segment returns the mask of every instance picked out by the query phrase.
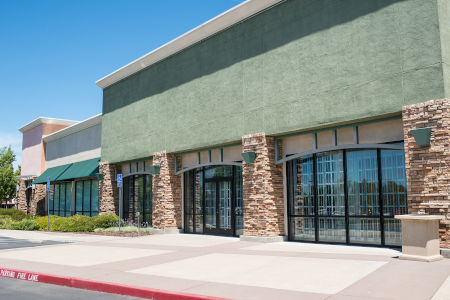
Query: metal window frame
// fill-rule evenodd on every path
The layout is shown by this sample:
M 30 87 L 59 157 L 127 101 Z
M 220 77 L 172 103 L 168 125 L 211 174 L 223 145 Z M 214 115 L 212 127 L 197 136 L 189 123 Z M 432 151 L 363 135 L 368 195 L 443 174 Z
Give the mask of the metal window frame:
M 385 232 L 385 219 L 393 216 L 385 216 L 383 210 L 383 204 L 384 200 L 382 171 L 381 150 L 386 149 L 393 149 L 391 148 L 380 147 L 378 148 L 358 148 L 355 150 L 376 150 L 377 163 L 378 201 L 378 215 L 369 216 L 365 215 L 349 215 L 348 190 L 347 149 L 342 149 L 343 158 L 344 182 L 345 212 L 344 216 L 331 216 L 334 218 L 345 218 L 346 242 L 338 242 L 320 241 L 319 234 L 319 228 L 318 219 L 321 217 L 331 217 L 318 215 L 317 178 L 317 153 L 312 154 L 313 163 L 314 207 L 314 215 L 295 214 L 293 210 L 294 204 L 296 200 L 297 191 L 296 187 L 297 183 L 297 169 L 296 165 L 298 157 L 287 160 L 286 174 L 287 178 L 287 195 L 288 199 L 287 204 L 288 232 L 287 236 L 290 241 L 308 242 L 334 244 L 363 245 L 368 245 L 377 247 L 399 247 L 391 244 L 386 245 Z M 350 242 L 350 230 L 349 225 L 351 217 L 353 219 L 363 218 L 372 219 L 378 219 L 380 223 L 380 244 Z M 298 217 L 307 218 L 314 218 L 314 240 L 304 239 L 294 239 L 295 225 L 293 219 Z M 394 148 L 394 150 L 403 150 L 403 146 L 401 149 Z
M 64 216 L 61 217 L 67 217 L 65 213 L 70 212 L 70 215 L 72 215 L 72 211 L 71 208 L 68 212 L 67 207 L 67 190 L 66 186 L 68 183 L 72 183 L 74 181 L 62 181 L 60 182 L 55 182 L 51 185 L 53 186 L 53 191 L 51 196 L 52 200 L 52 208 L 49 207 L 49 213 L 51 215 L 55 215 L 60 216 L 61 211 L 63 214 L 64 212 Z M 65 185 L 64 202 L 65 206 L 64 210 L 61 210 L 61 185 Z M 55 186 L 58 185 L 58 210 L 54 210 L 55 198 Z M 59 214 L 55 214 L 56 211 Z M 49 202 L 49 206 L 50 206 L 50 200 Z
M 73 215 L 87 215 L 91 217 L 99 214 L 100 210 L 101 209 L 96 210 L 92 210 L 93 193 L 94 181 L 99 180 L 90 178 L 89 179 L 77 180 L 76 179 L 74 187 L 75 189 L 75 206 L 73 211 Z M 90 208 L 89 210 L 85 210 L 84 204 L 85 196 L 84 190 L 87 183 L 89 184 L 89 204 Z M 81 211 L 77 210 L 77 185 L 80 184 L 80 182 L 82 186 L 81 191 Z M 97 199 L 98 197 L 99 191 L 97 194 Z
M 211 167 L 230 166 L 230 165 L 217 164 L 213 165 L 207 164 L 209 165 L 196 168 L 192 168 L 189 170 L 182 170 L 185 172 L 189 171 L 192 176 L 184 176 L 184 187 L 191 183 L 192 192 L 190 196 L 192 203 L 192 212 L 188 208 L 187 197 L 189 197 L 188 193 L 184 193 L 184 214 L 192 218 L 192 232 L 190 232 L 189 225 L 189 218 L 184 217 L 184 224 L 185 232 L 188 233 L 197 234 L 196 225 L 197 209 L 196 205 L 197 201 L 196 196 L 196 179 L 197 173 L 202 173 L 201 180 L 201 189 L 200 193 L 202 194 L 201 202 L 202 210 L 202 222 L 203 226 L 201 234 L 212 235 L 223 235 L 236 237 L 236 214 L 235 210 L 236 206 L 236 199 L 237 195 L 236 190 L 236 165 L 231 165 L 231 169 L 232 175 L 228 176 L 211 178 L 205 179 L 205 170 Z M 219 201 L 218 201 L 220 190 L 218 187 L 221 181 L 231 181 L 231 197 L 230 201 L 231 223 L 231 234 L 227 233 L 227 230 L 221 230 L 217 228 L 217 224 L 219 224 Z M 206 227 L 205 190 L 205 182 L 214 182 L 216 185 L 216 228 L 212 230 L 208 230 Z M 240 164 L 237 166 L 243 168 Z
M 146 210 L 147 190 L 146 186 L 147 180 L 147 175 L 149 176 L 151 184 L 153 183 L 152 174 L 151 172 L 145 171 L 145 160 L 144 163 L 144 171 L 138 172 L 129 173 L 123 176 L 123 181 L 127 178 L 132 178 L 133 183 L 134 184 L 130 185 L 130 180 L 127 180 L 127 189 L 128 193 L 124 193 L 123 198 L 123 202 L 125 202 L 125 198 L 127 198 L 128 204 L 126 211 L 129 218 L 130 194 L 130 187 L 132 187 L 132 194 L 131 198 L 133 210 L 132 211 L 133 218 L 135 218 L 136 211 L 135 206 L 138 201 L 139 196 L 135 186 L 139 176 L 143 176 L 143 188 L 142 211 L 142 218 L 143 216 L 142 222 L 147 222 L 150 220 L 151 225 L 153 220 L 152 216 L 153 210 L 153 206 L 151 206 L 151 212 L 148 220 L 146 217 Z M 153 196 L 153 190 L 151 187 L 150 192 L 150 200 Z M 125 215 L 125 206 L 123 212 Z

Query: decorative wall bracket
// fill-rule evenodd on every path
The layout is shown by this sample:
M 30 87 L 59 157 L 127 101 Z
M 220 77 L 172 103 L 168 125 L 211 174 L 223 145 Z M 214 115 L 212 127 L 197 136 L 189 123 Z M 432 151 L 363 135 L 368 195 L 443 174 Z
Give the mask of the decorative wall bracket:
M 246 164 L 254 164 L 256 155 L 254 151 L 247 151 L 249 152 L 245 152 L 241 153 L 242 157 L 243 157 Z
M 413 136 L 415 140 L 417 145 L 421 147 L 428 146 L 430 146 L 431 132 L 432 127 L 428 127 L 424 128 L 421 128 L 413 129 L 410 131 Z
M 160 165 L 151 165 L 150 168 L 150 173 L 153 175 L 159 175 L 160 173 Z
M 96 173 L 95 175 L 98 181 L 102 181 L 103 179 L 103 175 L 104 177 L 103 173 Z

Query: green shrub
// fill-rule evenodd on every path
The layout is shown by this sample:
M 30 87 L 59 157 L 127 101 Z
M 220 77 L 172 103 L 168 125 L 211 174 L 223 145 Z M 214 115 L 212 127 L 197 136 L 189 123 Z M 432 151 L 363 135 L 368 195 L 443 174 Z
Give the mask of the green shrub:
M 17 230 L 38 230 L 40 227 L 38 223 L 34 220 L 30 219 L 24 219 L 21 221 L 17 222 L 13 222 L 10 224 L 9 225 L 8 229 Z
M 68 218 L 59 218 L 54 221 L 52 230 L 56 231 L 71 232 L 91 232 L 94 230 L 94 226 L 92 220 L 93 219 L 88 216 L 79 215 L 75 215 Z
M 114 215 L 111 214 L 107 215 L 101 215 L 93 217 L 86 216 L 82 215 L 76 215 L 69 217 L 63 217 L 52 215 L 51 214 L 49 222 L 50 226 L 50 231 L 75 232 L 92 232 L 96 228 L 107 228 L 117 226 L 118 222 L 118 217 Z M 34 220 L 39 226 L 39 230 L 47 230 L 47 216 L 43 217 L 35 217 Z
M 6 215 L 0 215 L 0 229 L 5 229 L 9 228 L 9 226 L 12 222 L 12 218 L 10 216 Z
M 115 226 L 119 225 L 118 224 L 119 220 L 118 216 L 111 214 L 106 214 L 102 215 L 99 215 L 92 218 L 92 220 L 94 228 L 107 228 Z
M 46 231 L 47 229 L 47 216 L 40 216 L 42 217 L 37 217 L 34 219 L 39 226 L 40 228 L 38 229 Z M 55 230 L 53 229 L 55 220 L 63 218 L 58 216 L 52 215 L 51 214 L 49 220 L 50 225 L 50 229 L 51 231 Z
M 11 217 L 13 221 L 19 221 L 23 220 L 26 216 L 26 214 L 22 211 L 17 209 L 11 208 L 13 209 L 0 209 L 0 215 L 4 215 L 9 216 Z

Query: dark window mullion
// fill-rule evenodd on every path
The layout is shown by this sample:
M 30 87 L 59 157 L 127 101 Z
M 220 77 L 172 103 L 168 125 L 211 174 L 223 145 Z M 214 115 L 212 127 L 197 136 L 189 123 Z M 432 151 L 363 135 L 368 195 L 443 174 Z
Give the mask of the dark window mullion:
M 89 182 L 89 191 L 90 203 L 89 216 L 93 217 L 92 216 L 92 182 L 93 184 L 92 180 L 87 181 Z
M 314 206 L 315 234 L 315 241 L 318 242 L 319 240 L 319 226 L 318 207 L 318 199 L 317 180 L 317 159 L 316 154 L 313 154 L 313 178 L 314 202 Z
M 288 225 L 288 229 L 287 236 L 288 234 L 288 239 L 291 240 L 292 235 L 291 222 L 292 208 L 291 201 L 293 202 L 292 198 L 291 200 L 292 195 L 292 191 L 291 191 L 294 186 L 292 179 L 291 173 L 292 167 L 294 164 L 296 160 L 294 160 L 286 162 L 286 181 L 288 186 L 287 189 L 287 200 L 288 198 L 287 205 L 287 212 L 288 212 L 287 216 L 288 220 L 287 221 Z
M 196 197 L 196 186 L 197 170 L 192 170 L 194 171 L 190 171 L 191 185 L 191 195 L 192 207 L 193 211 L 191 212 L 192 214 L 193 234 L 197 232 L 196 227 L 197 208 L 196 205 L 197 200 Z
M 82 185 L 81 183 L 82 188 L 81 195 L 81 202 L 82 200 L 81 209 L 82 207 L 81 214 L 83 215 L 85 210 L 84 207 L 84 183 L 86 182 L 82 181 L 81 180 Z
M 205 194 L 205 168 L 203 168 L 201 169 L 202 175 L 202 192 L 201 190 L 202 195 L 202 199 L 201 199 L 203 210 L 203 233 L 205 230 L 206 226 L 206 211 Z
M 380 149 L 377 149 L 377 160 L 378 178 L 378 182 L 379 202 L 379 209 L 380 223 L 380 227 L 381 233 L 380 231 L 381 239 L 381 245 L 383 246 L 385 245 L 384 226 L 383 205 L 383 192 L 382 179 L 381 160 L 381 156 Z
M 346 243 L 348 244 L 350 243 L 349 224 L 349 219 L 348 200 L 348 194 L 347 175 L 347 163 L 346 150 L 343 150 L 343 160 L 344 180 L 344 195 L 345 219 L 346 239 Z
M 231 191 L 231 225 L 232 235 L 235 236 L 235 222 L 236 218 L 235 217 L 236 197 L 236 193 L 235 189 L 236 185 L 235 178 L 236 180 L 235 171 L 235 166 L 232 166 L 232 172 Z

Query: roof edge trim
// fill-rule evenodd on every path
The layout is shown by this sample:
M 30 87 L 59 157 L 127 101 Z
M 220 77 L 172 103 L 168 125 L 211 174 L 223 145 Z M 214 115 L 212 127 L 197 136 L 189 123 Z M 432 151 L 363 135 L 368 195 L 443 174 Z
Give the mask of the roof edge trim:
M 39 117 L 27 124 L 19 128 L 18 130 L 23 133 L 38 126 L 42 124 L 46 124 L 65 125 L 70 126 L 79 122 L 79 121 L 70 120 L 53 118 L 43 117 Z
M 99 114 L 79 122 L 48 135 L 44 136 L 43 139 L 46 143 L 56 140 L 83 130 L 102 123 L 102 114 Z

